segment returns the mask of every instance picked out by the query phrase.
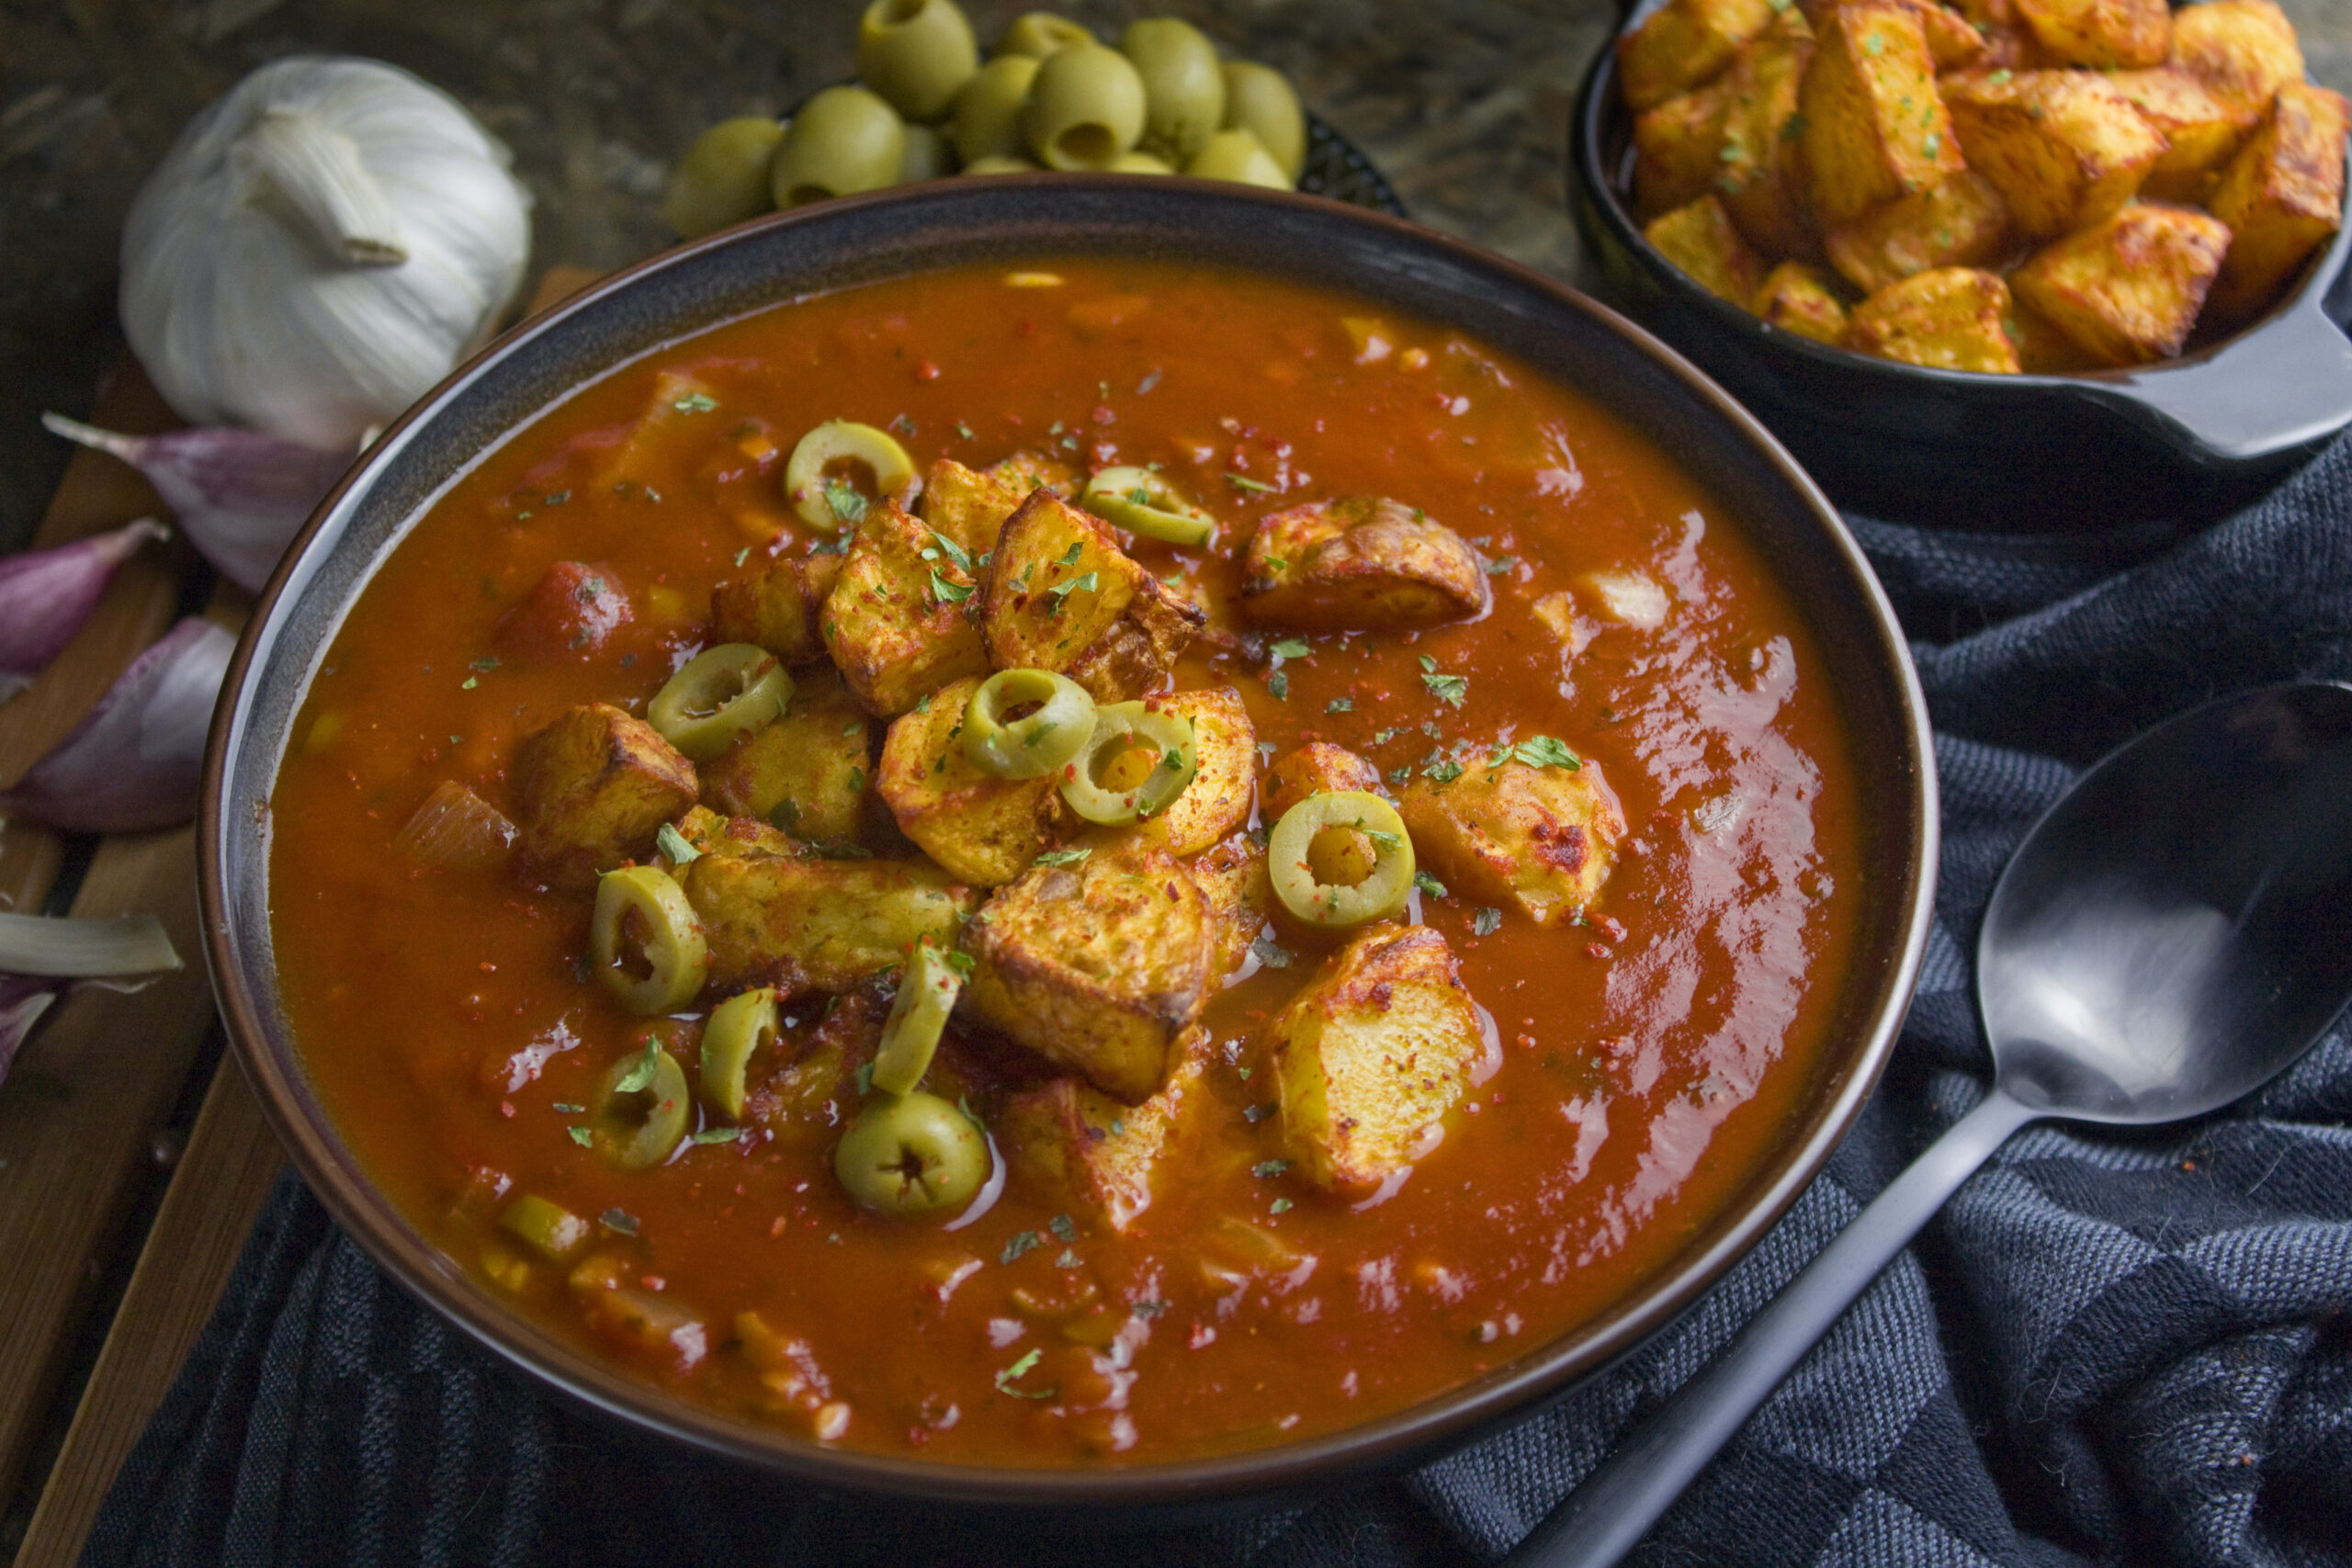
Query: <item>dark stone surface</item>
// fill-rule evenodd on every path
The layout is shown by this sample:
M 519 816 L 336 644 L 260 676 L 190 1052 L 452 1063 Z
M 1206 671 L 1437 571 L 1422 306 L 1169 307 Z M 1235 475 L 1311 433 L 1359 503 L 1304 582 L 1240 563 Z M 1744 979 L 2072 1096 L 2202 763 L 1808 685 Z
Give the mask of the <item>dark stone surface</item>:
M 536 198 L 535 262 L 613 268 L 668 242 L 654 208 L 667 164 L 704 124 L 730 114 L 775 111 L 851 72 L 856 0 L 0 0 L 0 550 L 21 544 L 54 484 L 66 451 L 36 423 L 41 408 L 85 413 L 119 345 L 113 325 L 115 254 L 121 217 L 138 186 L 189 115 L 258 63 L 297 51 L 360 52 L 401 64 L 449 89 L 510 145 Z M 1576 276 L 1577 244 L 1564 205 L 1565 143 L 1570 102 L 1584 65 L 1612 21 L 1611 0 L 1159 0 L 1059 7 L 1111 35 L 1135 15 L 1186 15 L 1226 48 L 1288 71 L 1308 104 L 1373 156 L 1419 220 L 1560 276 Z M 2313 79 L 2352 89 L 2352 6 L 2340 0 L 2283 0 L 2302 33 Z M 966 0 L 983 39 L 1031 6 L 1023 0 Z

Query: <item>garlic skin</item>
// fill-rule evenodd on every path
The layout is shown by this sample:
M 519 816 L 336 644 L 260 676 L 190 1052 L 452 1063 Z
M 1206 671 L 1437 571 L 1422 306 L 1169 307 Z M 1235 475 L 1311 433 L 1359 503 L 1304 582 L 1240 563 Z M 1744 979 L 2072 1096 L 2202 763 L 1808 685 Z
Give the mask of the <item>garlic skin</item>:
M 65 647 L 96 607 L 116 569 L 146 542 L 168 537 L 168 530 L 153 518 L 141 518 L 119 528 L 46 550 L 0 558 L 0 704 L 21 689 Z
M 141 191 L 125 222 L 119 311 L 129 341 L 169 405 L 193 425 L 237 424 L 323 450 L 349 451 L 435 386 L 487 333 L 520 285 L 529 250 L 528 196 L 508 170 L 509 153 L 451 97 L 401 69 L 367 59 L 299 56 L 260 68 L 193 119 Z
M 0 817 L 21 816 L 62 830 L 93 832 L 134 831 L 176 826 L 196 813 L 205 742 L 235 639 L 214 622 L 187 617 L 130 664 L 87 716 L 10 790 L 0 793 Z

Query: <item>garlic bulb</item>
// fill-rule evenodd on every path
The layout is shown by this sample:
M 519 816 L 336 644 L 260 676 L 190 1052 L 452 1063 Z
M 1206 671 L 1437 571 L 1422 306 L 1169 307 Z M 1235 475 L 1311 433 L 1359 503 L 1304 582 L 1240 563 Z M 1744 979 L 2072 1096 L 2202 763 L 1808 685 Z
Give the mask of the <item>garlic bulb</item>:
M 238 424 L 324 450 L 348 450 L 424 393 L 483 337 L 520 284 L 528 251 L 527 195 L 508 170 L 508 152 L 453 99 L 402 70 L 361 58 L 294 57 L 260 68 L 194 119 L 141 191 L 125 222 L 119 310 L 129 341 L 172 408 L 194 425 Z

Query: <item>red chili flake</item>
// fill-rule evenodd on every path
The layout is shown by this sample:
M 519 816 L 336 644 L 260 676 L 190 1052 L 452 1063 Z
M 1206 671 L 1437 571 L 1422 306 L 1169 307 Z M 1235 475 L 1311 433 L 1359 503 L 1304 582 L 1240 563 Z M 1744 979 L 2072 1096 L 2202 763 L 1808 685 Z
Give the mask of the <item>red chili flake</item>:
M 774 1240 L 781 1237 L 787 1226 L 787 1219 L 782 1215 L 776 1215 L 768 1229 L 769 1239 Z
M 1095 424 L 1107 426 L 1115 423 L 1116 416 L 1114 412 L 1109 405 L 1098 403 L 1091 412 L 1090 417 Z
M 666 1278 L 654 1274 L 640 1275 L 640 1283 L 645 1289 L 658 1293 L 666 1290 Z
M 1521 1047 L 1532 1049 L 1538 1043 L 1533 1035 L 1522 1032 L 1516 1035 L 1514 1043 Z
M 1588 944 L 1586 951 L 1589 956 L 1598 960 L 1604 960 L 1611 956 L 1611 951 L 1605 944 L 1595 942 Z
M 516 1114 L 516 1109 L 511 1100 L 502 1100 L 499 1107 L 501 1115 L 507 1119 L 513 1119 Z
M 1188 1340 L 1188 1348 L 1196 1350 L 1203 1348 L 1215 1342 L 1216 1336 L 1215 1328 L 1205 1324 L 1196 1323 L 1193 1325 Z
M 1024 317 L 1017 320 L 1014 325 L 1016 336 L 1025 338 L 1035 334 L 1035 323 L 1032 320 Z
M 1626 938 L 1626 930 L 1622 923 L 1611 917 L 1604 916 L 1596 923 L 1611 942 L 1621 942 Z
M 916 378 L 920 380 L 927 382 L 938 379 L 942 373 L 940 367 L 933 362 L 927 358 L 918 362 L 914 371 Z
M 1176 886 L 1172 883 L 1166 886 L 1165 890 L 1169 900 L 1172 903 L 1181 902 Z

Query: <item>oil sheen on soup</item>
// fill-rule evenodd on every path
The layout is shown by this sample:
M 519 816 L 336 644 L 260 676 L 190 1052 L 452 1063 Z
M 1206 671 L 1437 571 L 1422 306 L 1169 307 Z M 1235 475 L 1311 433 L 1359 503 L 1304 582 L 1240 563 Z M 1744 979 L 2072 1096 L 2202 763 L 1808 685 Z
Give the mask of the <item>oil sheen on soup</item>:
M 1838 703 L 1801 615 L 1718 502 L 1633 428 L 1488 345 L 1329 291 L 1203 268 L 1050 258 L 1030 268 L 946 271 L 784 304 L 704 332 L 609 374 L 516 431 L 436 502 L 372 577 L 314 676 L 271 802 L 273 940 L 305 1065 L 364 1168 L 430 1238 L 512 1310 L 649 1385 L 816 1441 L 951 1461 L 1047 1466 L 1164 1461 L 1290 1441 L 1391 1414 L 1534 1349 L 1623 1298 L 1740 1192 L 1812 1089 L 1851 952 L 1859 805 Z M 1166 749 L 1102 737 L 1116 713 L 1182 718 L 1194 772 L 1157 815 L 1098 823 L 1073 809 L 1067 765 L 1039 780 L 989 773 L 960 735 L 976 683 L 1003 667 L 1043 670 L 1088 693 L 1097 792 L 1139 794 Z M 954 1004 L 913 1097 L 876 1084 L 876 1054 L 916 943 Z M 841 1144 L 913 1103 L 967 1161 L 941 1207 L 924 1208 L 925 1149 L 889 1144 L 852 1196 Z M 1113 468 L 1124 499 L 1187 522 L 1173 543 L 1099 518 L 1078 502 Z M 831 421 L 888 436 L 915 477 L 871 445 L 791 473 L 803 436 Z M 1268 845 L 1285 811 L 1324 797 L 1358 801 L 1270 872 Z M 673 680 L 698 654 L 741 643 L 752 660 L 682 705 Z M 664 992 L 661 923 L 684 907 L 699 968 Z M 693 728 L 775 671 L 790 694 L 711 734 Z M 1405 892 L 1347 900 L 1411 853 Z

